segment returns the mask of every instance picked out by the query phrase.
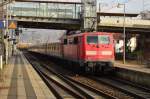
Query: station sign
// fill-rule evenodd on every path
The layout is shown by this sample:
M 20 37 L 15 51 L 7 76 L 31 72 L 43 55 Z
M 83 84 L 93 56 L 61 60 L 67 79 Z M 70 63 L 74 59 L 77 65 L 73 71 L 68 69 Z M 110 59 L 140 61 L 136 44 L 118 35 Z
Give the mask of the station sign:
M 8 29 L 16 29 L 17 27 L 17 21 L 11 20 L 8 21 Z M 2 29 L 6 28 L 7 24 L 7 22 L 4 20 L 5 21 L 1 20 L 0 21 L 0 29 Z
M 17 27 L 17 22 L 13 20 L 9 20 L 8 23 L 8 28 L 11 29 L 16 29 Z

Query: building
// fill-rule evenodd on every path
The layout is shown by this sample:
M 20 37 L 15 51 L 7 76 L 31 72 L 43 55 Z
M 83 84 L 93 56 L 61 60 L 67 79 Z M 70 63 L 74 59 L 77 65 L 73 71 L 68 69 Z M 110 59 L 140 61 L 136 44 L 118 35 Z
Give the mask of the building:
M 140 13 L 142 19 L 149 20 L 150 20 L 150 11 L 144 11 Z

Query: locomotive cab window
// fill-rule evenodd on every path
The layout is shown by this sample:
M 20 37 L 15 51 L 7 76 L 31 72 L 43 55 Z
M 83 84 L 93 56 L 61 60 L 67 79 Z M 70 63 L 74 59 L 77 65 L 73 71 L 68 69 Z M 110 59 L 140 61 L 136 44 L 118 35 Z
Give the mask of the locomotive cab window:
M 87 36 L 87 43 L 90 44 L 97 44 L 98 42 L 98 36 Z
M 64 45 L 67 45 L 68 40 L 66 39 L 64 39 Z
M 68 39 L 68 43 L 71 44 L 73 44 L 73 38 L 69 38 L 71 39 Z
M 99 36 L 99 43 L 102 44 L 110 44 L 110 40 L 109 36 L 103 35 L 104 36 Z
M 78 44 L 78 37 L 75 37 L 74 40 L 74 44 Z
M 87 43 L 90 44 L 110 44 L 110 40 L 109 36 L 103 35 L 99 35 L 101 36 L 87 36 Z

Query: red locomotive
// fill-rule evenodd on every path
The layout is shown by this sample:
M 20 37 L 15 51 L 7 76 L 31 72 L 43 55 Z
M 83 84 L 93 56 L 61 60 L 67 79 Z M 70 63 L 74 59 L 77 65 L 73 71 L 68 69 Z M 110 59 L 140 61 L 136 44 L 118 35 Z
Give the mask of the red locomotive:
M 109 33 L 99 32 L 84 32 L 86 33 L 81 33 L 77 34 L 67 35 L 62 37 L 61 43 L 56 43 L 44 44 L 36 46 L 31 46 L 29 49 L 29 51 L 35 52 L 48 55 L 57 58 L 61 59 L 70 63 L 79 64 L 76 66 L 79 66 L 86 71 L 90 71 L 94 72 L 101 71 L 106 71 L 112 69 L 113 65 L 114 57 L 114 46 L 113 35 Z

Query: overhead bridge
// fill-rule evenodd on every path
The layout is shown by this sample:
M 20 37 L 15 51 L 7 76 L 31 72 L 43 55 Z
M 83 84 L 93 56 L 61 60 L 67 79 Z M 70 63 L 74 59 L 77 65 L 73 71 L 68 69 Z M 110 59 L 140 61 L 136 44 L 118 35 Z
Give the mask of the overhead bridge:
M 27 28 L 38 28 L 51 29 L 49 28 L 56 29 L 70 29 L 75 30 L 80 28 L 80 19 L 81 7 L 81 3 L 77 2 L 43 2 L 16 2 L 14 6 L 13 4 L 10 10 L 9 10 L 11 14 L 13 19 L 18 21 L 18 25 Z
M 123 28 L 125 25 L 126 31 L 126 32 L 135 33 L 149 33 L 150 31 L 150 20 L 146 20 L 136 17 L 139 15 L 137 14 L 126 14 L 125 21 L 124 20 L 123 14 L 107 13 L 97 13 L 98 25 L 98 30 L 100 31 L 104 31 L 117 32 L 121 33 L 123 32 Z
M 21 2 L 18 0 L 20 2 L 16 2 L 15 4 L 10 5 L 10 8 L 8 8 L 10 12 L 13 19 L 18 21 L 18 25 L 27 28 L 34 28 L 53 29 L 62 29 L 73 30 L 77 30 L 81 28 L 82 16 L 81 17 L 82 11 L 81 12 L 82 3 L 80 2 L 57 2 L 43 1 L 35 2 L 28 0 L 23 0 L 27 2 Z M 123 23 L 124 19 L 123 18 L 123 14 L 119 14 L 101 13 L 97 13 L 97 29 L 100 31 L 115 32 L 119 32 L 119 33 L 123 32 Z M 146 20 L 138 19 L 137 16 L 139 14 L 126 14 L 125 22 L 126 32 L 135 33 L 149 33 L 150 29 L 150 20 Z

